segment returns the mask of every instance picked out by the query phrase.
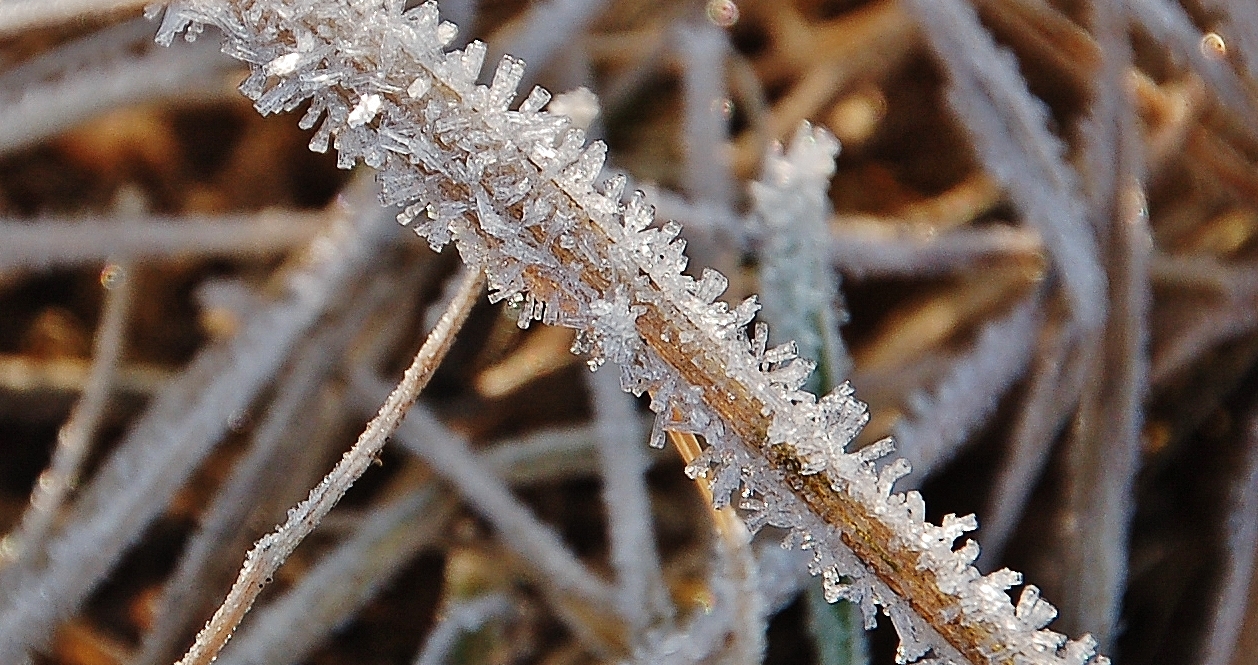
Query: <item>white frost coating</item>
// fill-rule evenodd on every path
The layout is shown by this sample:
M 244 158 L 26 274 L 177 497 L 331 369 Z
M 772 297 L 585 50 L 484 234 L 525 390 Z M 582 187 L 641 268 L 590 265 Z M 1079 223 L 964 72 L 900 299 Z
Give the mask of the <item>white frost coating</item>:
M 871 616 L 877 604 L 889 610 L 904 633 L 906 654 L 923 652 L 947 662 L 1016 662 L 1024 665 L 1102 663 L 1090 638 L 1066 644 L 1066 638 L 1043 628 L 1056 612 L 1027 586 L 1016 609 L 1004 592 L 1018 577 L 1003 570 L 983 578 L 971 565 L 978 546 L 953 551 L 954 540 L 973 527 L 972 520 L 949 518 L 940 527 L 924 521 L 924 505 L 916 493 L 893 493 L 893 482 L 907 471 L 904 464 L 878 465 L 887 444 L 849 453 L 845 449 L 869 416 L 847 385 L 820 399 L 802 389 L 813 364 L 797 357 L 792 344 L 767 349 L 767 327 L 746 330 L 760 307 L 752 297 L 734 307 L 717 300 L 727 280 L 709 270 L 698 281 L 682 272 L 688 262 L 676 223 L 656 225 L 653 210 L 640 193 L 623 200 L 624 179 L 596 183 L 607 150 L 598 142 L 589 145 L 567 118 L 536 110 L 541 106 L 509 108 L 524 67 L 516 58 L 503 58 L 490 85 L 478 85 L 486 47 L 475 41 L 462 50 L 445 51 L 435 2 L 403 12 L 402 0 L 241 0 L 227 5 L 191 0 L 170 6 L 158 38 L 167 41 L 192 23 L 217 25 L 227 36 L 225 51 L 254 66 L 242 89 L 264 114 L 310 104 L 302 126 L 318 126 L 311 148 L 336 147 L 339 164 L 348 167 L 362 161 L 378 168 L 386 203 L 404 205 L 400 219 L 438 248 L 454 239 L 465 261 L 485 266 L 494 297 L 521 303 L 521 324 L 533 319 L 578 329 L 594 353 L 621 355 L 620 387 L 638 394 L 649 391 L 662 427 L 698 433 L 709 445 L 690 467 L 691 475 L 707 475 L 719 506 L 734 500 L 748 514 L 749 526 L 771 524 L 788 530 L 787 542 L 811 550 L 830 597 L 850 597 Z M 861 541 L 862 533 L 842 533 L 809 508 L 808 500 L 851 509 L 851 518 L 825 516 L 841 526 L 851 519 L 877 526 L 888 552 L 860 560 L 844 543 Z M 281 81 L 267 80 L 263 66 L 305 38 L 320 55 Z M 381 94 L 383 107 L 374 122 L 351 128 L 347 115 L 366 94 Z M 909 601 L 894 596 L 892 585 L 920 600 L 942 603 L 938 614 L 913 615 Z M 420 73 L 433 77 L 433 87 L 418 101 L 403 93 Z M 886 555 L 918 562 L 903 580 L 890 572 Z M 623 335 L 627 318 L 635 324 L 638 340 Z M 951 644 L 927 625 L 953 635 Z M 691 385 L 683 376 L 702 378 L 703 385 Z
M 831 209 L 828 192 L 839 148 L 839 142 L 828 132 L 805 124 L 800 127 L 786 152 L 778 144 L 766 158 L 761 179 L 750 186 L 761 233 L 761 289 L 765 296 L 765 315 L 782 339 L 796 339 L 800 355 L 818 359 L 827 381 L 835 386 L 850 376 L 852 364 L 839 330 L 846 317 L 837 285 L 839 277 L 832 270 L 827 252 L 831 236 L 828 225 Z

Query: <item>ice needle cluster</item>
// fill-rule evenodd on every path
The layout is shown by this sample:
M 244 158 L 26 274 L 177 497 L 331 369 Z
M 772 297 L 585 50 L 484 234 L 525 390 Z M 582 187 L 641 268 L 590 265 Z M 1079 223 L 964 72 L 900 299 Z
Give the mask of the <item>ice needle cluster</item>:
M 485 268 L 494 299 L 518 303 L 521 327 L 533 320 L 577 329 L 576 351 L 590 354 L 592 368 L 610 360 L 619 367 L 621 387 L 635 394 L 649 393 L 658 421 L 651 441 L 661 446 L 667 429 L 699 434 L 708 446 L 686 471 L 709 479 L 717 505 L 736 504 L 753 531 L 769 525 L 786 531 L 786 543 L 813 551 L 812 571 L 823 578 L 828 599 L 855 601 L 871 626 L 880 607 L 901 634 L 899 660 L 951 663 L 1104 664 L 1089 637 L 1074 641 L 1044 628 L 1057 614 L 1032 585 L 1024 587 L 1015 606 L 1006 591 L 1022 582 L 1019 573 L 1003 570 L 982 577 L 971 564 L 979 552 L 973 540 L 953 549 L 958 538 L 975 528 L 973 517 L 946 516 L 940 526 L 925 522 L 923 501 L 916 492 L 894 493 L 893 483 L 909 471 L 905 461 L 884 462 L 891 442 L 847 450 L 869 416 L 846 383 L 821 399 L 802 389 L 814 367 L 789 344 L 769 348 L 767 326 L 753 322 L 760 307 L 754 296 L 733 307 L 718 299 L 728 283 L 720 273 L 706 269 L 698 280 L 690 277 L 678 223 L 659 223 L 642 193 L 626 192 L 622 177 L 599 182 L 606 151 L 563 116 L 545 112 L 550 93 L 537 87 L 516 104 L 525 63 L 508 55 L 481 84 L 486 47 L 481 41 L 450 51 L 457 27 L 440 19 L 435 1 L 406 10 L 402 0 L 180 0 L 168 7 L 158 38 L 167 43 L 181 32 L 193 39 L 206 24 L 223 31 L 226 53 L 252 66 L 241 88 L 263 114 L 292 110 L 309 101 L 302 127 L 316 127 L 311 149 L 335 148 L 343 168 L 364 162 L 378 170 L 386 204 L 401 206 L 400 220 L 439 248 L 454 240 L 465 261 Z M 806 131 L 799 141 L 823 140 Z

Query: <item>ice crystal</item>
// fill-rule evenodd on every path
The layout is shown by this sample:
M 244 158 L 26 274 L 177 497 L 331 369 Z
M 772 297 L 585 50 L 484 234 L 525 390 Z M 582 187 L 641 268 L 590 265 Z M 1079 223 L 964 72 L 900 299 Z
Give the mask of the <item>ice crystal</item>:
M 520 106 L 511 108 L 524 63 L 504 57 L 488 86 L 478 83 L 487 47 L 476 41 L 459 50 L 447 50 L 455 28 L 441 21 L 434 1 L 406 10 L 403 0 L 238 0 L 226 3 L 184 0 L 169 6 L 158 38 L 168 43 L 179 31 L 210 23 L 225 33 L 225 52 L 250 64 L 254 72 L 241 86 L 263 114 L 293 109 L 310 100 L 303 126 L 317 127 L 311 148 L 334 147 L 344 168 L 363 162 L 378 169 L 385 203 L 403 206 L 399 219 L 437 247 L 454 240 L 465 261 L 485 268 L 495 297 L 521 304 L 521 324 L 535 318 L 579 330 L 578 345 L 596 364 L 609 359 L 620 366 L 622 387 L 636 393 L 650 392 L 658 418 L 653 442 L 668 428 L 702 435 L 707 447 L 687 472 L 708 477 L 718 506 L 735 501 L 754 528 L 768 524 L 785 530 L 787 543 L 813 552 L 812 571 L 823 577 L 827 598 L 848 598 L 862 607 L 869 625 L 880 605 L 902 634 L 901 659 L 929 657 L 941 662 L 1100 663 L 1090 639 L 1067 644 L 1064 637 L 1042 630 L 1051 608 L 1034 596 L 1014 607 L 1003 592 L 1015 578 L 1003 572 L 983 577 L 972 567 L 977 545 L 952 549 L 957 538 L 974 527 L 973 518 L 948 518 L 939 526 L 925 522 L 920 495 L 893 493 L 894 480 L 906 471 L 904 463 L 879 466 L 886 444 L 870 452 L 847 449 L 869 416 L 846 384 L 820 399 L 802 389 L 813 367 L 791 344 L 768 349 L 766 327 L 748 327 L 760 308 L 754 297 L 732 307 L 717 299 L 727 283 L 717 272 L 687 276 L 685 248 L 676 223 L 655 224 L 653 211 L 640 194 L 623 201 L 623 182 L 598 183 L 607 151 L 564 117 L 544 111 L 546 93 L 532 92 Z M 291 73 L 281 76 L 275 59 L 301 52 Z

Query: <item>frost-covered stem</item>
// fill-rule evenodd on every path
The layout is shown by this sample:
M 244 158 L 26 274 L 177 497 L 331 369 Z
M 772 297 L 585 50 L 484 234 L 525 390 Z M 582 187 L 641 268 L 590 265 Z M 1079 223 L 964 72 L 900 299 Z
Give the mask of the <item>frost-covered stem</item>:
M 1066 548 L 1065 563 L 1076 604 L 1068 615 L 1076 628 L 1092 631 L 1103 644 L 1111 644 L 1118 628 L 1123 592 L 1127 583 L 1129 525 L 1135 513 L 1134 485 L 1141 461 L 1141 427 L 1149 377 L 1147 342 L 1151 296 L 1148 277 L 1149 252 L 1152 245 L 1142 192 L 1127 172 L 1110 228 L 1109 269 L 1111 292 L 1110 313 L 1088 379 L 1091 383 L 1090 396 L 1081 403 L 1067 455 L 1071 481 L 1067 491 L 1066 507 L 1073 522 L 1066 531 L 1074 546 Z
M 608 535 L 611 561 L 616 570 L 621 610 L 630 622 L 635 633 L 639 633 L 660 617 L 668 617 L 672 608 L 664 583 L 652 525 L 652 513 L 645 475 L 650 466 L 650 459 L 643 445 L 647 435 L 635 413 L 634 400 L 620 389 L 618 376 L 609 371 L 594 372 L 588 379 L 595 418 L 599 455 L 602 471 L 603 499 L 608 519 Z
M 1086 373 L 1083 362 L 1084 356 L 1076 345 L 1072 346 L 1070 333 L 1059 325 L 1040 338 L 1040 350 L 1031 370 L 1022 407 L 1013 427 L 1007 459 L 1002 462 L 982 525 L 984 548 L 980 562 L 987 564 L 999 560 L 1049 459 L 1053 445 L 1069 414 L 1076 406 Z
M 58 434 L 50 465 L 38 478 L 28 506 L 17 529 L 4 538 L 9 546 L 0 550 L 17 552 L 17 562 L 5 562 L 0 555 L 0 566 L 36 563 L 31 557 L 42 548 L 43 542 L 66 497 L 77 482 L 92 439 L 103 416 L 124 344 L 127 317 L 134 290 L 129 263 L 112 264 L 106 286 L 103 311 L 94 342 L 91 367 L 81 398 L 75 405 Z
M 725 62 L 729 48 L 725 31 L 708 21 L 679 25 L 676 30 L 678 52 L 683 62 L 683 95 L 684 99 L 683 136 L 686 163 L 687 189 L 691 197 L 701 205 L 715 206 L 717 219 L 727 223 L 732 217 L 734 191 L 728 156 L 726 152 L 728 116 Z
M 470 313 L 483 287 L 484 279 L 482 270 L 473 266 L 465 269 L 455 296 L 405 372 L 401 381 L 366 427 L 354 445 L 311 492 L 307 499 L 290 511 L 287 520 L 274 532 L 262 538 L 248 554 L 237 579 L 227 597 L 181 660 L 179 665 L 210 665 L 276 570 L 336 504 L 357 478 L 366 471 L 425 386 L 452 345 L 456 334 Z
M 112 256 L 128 256 L 135 259 L 177 256 L 221 256 L 244 257 L 272 255 L 290 250 L 309 241 L 328 221 L 328 213 L 299 213 L 267 211 L 253 215 L 168 218 L 164 217 L 57 219 L 40 219 L 32 221 L 0 220 L 0 270 L 24 269 L 33 270 L 102 262 Z
M 925 521 L 925 505 L 918 493 L 893 493 L 894 481 L 907 473 L 906 463 L 875 464 L 890 448 L 885 442 L 852 453 L 844 450 L 867 420 L 866 409 L 845 385 L 821 399 L 801 390 L 813 366 L 788 345 L 768 350 L 766 327 L 747 328 L 758 308 L 754 297 L 733 308 L 717 300 L 728 280 L 708 270 L 698 281 L 682 272 L 687 260 L 677 224 L 656 225 L 643 195 L 624 196 L 624 179 L 614 178 L 595 189 L 606 146 L 591 143 L 563 117 L 542 112 L 550 94 L 535 88 L 517 108 L 512 106 L 524 65 L 511 57 L 501 61 L 490 85 L 477 85 L 486 46 L 475 41 L 460 51 L 445 51 L 457 30 L 440 21 L 435 1 L 405 11 L 402 0 L 349 0 L 325 3 L 290 0 L 183 1 L 170 7 L 158 38 L 168 40 L 194 22 L 218 25 L 227 36 L 226 51 L 253 66 L 242 88 L 262 113 L 279 112 L 312 100 L 302 126 L 323 122 L 311 143 L 314 149 L 337 148 L 339 164 L 349 167 L 361 160 L 379 169 L 386 202 L 405 204 L 399 221 L 412 225 L 436 247 L 455 239 L 464 258 L 486 268 L 493 299 L 512 298 L 520 303 L 520 324 L 535 319 L 579 329 L 578 347 L 620 366 L 622 389 L 652 394 L 658 429 L 701 433 L 707 446 L 690 470 L 696 476 L 712 473 L 715 500 L 725 506 L 735 496 L 756 526 L 771 524 L 788 529 L 792 542 L 812 547 L 829 596 L 857 598 L 870 621 L 878 603 L 884 604 L 901 634 L 906 659 L 933 653 L 958 663 L 1085 663 L 1095 654 L 1089 637 L 1072 643 L 1043 628 L 1056 613 L 1034 587 L 1026 586 L 1015 609 L 1004 591 L 1022 580 L 1012 570 L 981 577 L 971 565 L 979 549 L 971 543 L 954 550 L 953 541 L 976 526 L 972 517 L 947 516 L 939 527 Z M 1088 270 L 1096 266 L 1082 259 L 1064 265 Z M 1075 293 L 1086 301 L 1090 287 Z
M 927 277 L 941 274 L 960 273 L 978 269 L 983 262 L 1016 259 L 1037 263 L 1044 246 L 1038 234 L 1029 229 L 996 226 L 958 229 L 937 234 L 905 234 L 889 224 L 870 225 L 840 222 L 829 242 L 830 257 L 838 271 L 854 277 Z
M 320 559 L 292 589 L 256 611 L 218 658 L 215 665 L 240 665 L 253 664 L 284 665 L 303 662 L 322 640 L 347 621 L 423 548 L 439 538 L 450 518 L 457 513 L 457 503 L 428 483 L 368 512 L 354 531 L 332 551 Z

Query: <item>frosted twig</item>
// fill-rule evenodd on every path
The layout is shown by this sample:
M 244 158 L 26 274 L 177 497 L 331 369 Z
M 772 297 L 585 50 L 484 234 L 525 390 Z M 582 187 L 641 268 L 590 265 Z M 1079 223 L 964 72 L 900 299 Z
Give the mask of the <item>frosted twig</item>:
M 168 657 L 195 614 L 203 609 L 197 595 L 206 590 L 214 558 L 240 529 L 256 505 L 259 484 L 275 471 L 276 465 L 283 455 L 308 450 L 309 442 L 293 435 L 291 424 L 314 406 L 315 393 L 353 338 L 370 319 L 369 315 L 381 305 L 385 298 L 394 296 L 391 282 L 379 281 L 333 325 L 306 343 L 294 357 L 289 369 L 277 384 L 276 395 L 254 432 L 249 450 L 234 464 L 232 472 L 212 501 L 164 588 L 157 605 L 155 624 L 144 637 L 137 656 L 131 661 L 136 665 L 154 665 Z
M 443 613 L 443 617 L 431 631 L 415 660 L 415 665 L 440 665 L 444 663 L 462 635 L 477 630 L 487 622 L 512 613 L 513 608 L 506 596 L 499 594 L 490 594 L 470 600 L 458 603 L 446 609 Z
M 1227 665 L 1233 661 L 1233 655 L 1244 622 L 1258 543 L 1258 416 L 1251 412 L 1241 439 L 1244 445 L 1244 462 L 1239 480 L 1234 488 L 1226 528 L 1224 572 L 1222 576 L 1221 590 L 1215 602 L 1201 661 L 1201 665 Z
M 1043 245 L 1035 230 L 1000 226 L 958 229 L 939 234 L 902 232 L 887 228 L 884 224 L 839 223 L 829 243 L 830 255 L 836 268 L 847 275 L 860 278 L 895 277 L 926 277 L 974 270 L 986 262 L 1013 259 L 1037 259 Z
M 1024 588 L 1016 608 L 1004 591 L 1022 580 L 1010 570 L 981 577 L 971 565 L 979 549 L 972 543 L 957 549 L 953 542 L 976 526 L 972 517 L 946 516 L 941 525 L 928 524 L 920 495 L 892 491 L 906 464 L 876 465 L 888 444 L 848 453 L 845 448 L 864 425 L 868 412 L 846 385 L 820 399 L 801 389 L 813 366 L 787 346 L 768 349 L 766 327 L 747 328 L 759 307 L 754 298 L 734 307 L 718 300 L 725 280 L 716 275 L 697 281 L 682 272 L 687 261 L 676 224 L 657 225 L 645 198 L 634 194 L 624 203 L 624 180 L 614 178 L 596 189 L 607 148 L 571 128 L 567 119 L 542 112 L 550 94 L 537 88 L 512 109 L 524 64 L 504 57 L 488 86 L 477 84 L 487 47 L 475 41 L 462 50 L 444 50 L 453 32 L 442 24 L 434 1 L 406 10 L 402 0 L 359 0 L 331 3 L 283 0 L 185 1 L 171 3 L 158 36 L 167 42 L 194 23 L 218 25 L 227 37 L 227 52 L 251 64 L 252 74 L 241 86 L 262 114 L 310 104 L 303 127 L 321 123 L 311 143 L 316 151 L 336 146 L 338 164 L 347 167 L 361 161 L 378 168 L 386 202 L 404 205 L 400 218 L 436 247 L 455 239 L 464 258 L 487 269 L 492 299 L 516 298 L 522 326 L 535 319 L 578 329 L 577 349 L 620 366 L 622 389 L 650 394 L 662 429 L 701 433 L 707 446 L 693 466 L 712 474 L 714 500 L 725 506 L 736 490 L 751 525 L 786 527 L 790 544 L 811 546 L 829 599 L 856 599 L 870 622 L 881 603 L 901 635 L 902 656 L 910 660 L 929 654 L 956 662 L 1084 663 L 1094 659 L 1095 644 L 1089 637 L 1073 643 L 1043 629 L 1056 614 L 1034 586 Z M 1060 262 L 1084 313 L 1101 287 L 1094 251 Z M 1079 249 L 1076 240 L 1061 232 L 1048 245 Z M 1049 174 L 1065 168 L 1056 154 Z M 461 454 L 437 464 L 467 463 Z M 1078 204 L 1065 194 L 1052 203 Z
M 1105 279 L 1101 269 L 1095 235 L 1085 220 L 1083 204 L 1075 177 L 1063 157 L 1064 145 L 1048 131 L 1046 107 L 1030 93 L 1011 53 L 999 48 L 979 21 L 972 7 L 959 0 L 914 0 L 909 3 L 930 44 L 949 76 L 948 102 L 976 145 L 978 155 L 992 175 L 1002 182 L 1027 222 L 1036 225 L 1063 281 L 1074 316 L 1085 329 L 1096 329 L 1104 320 Z
M 0 221 L 0 270 L 26 269 L 30 270 L 98 263 L 112 256 L 129 256 L 137 259 L 197 256 L 226 256 L 241 257 L 264 256 L 288 251 L 309 242 L 327 222 L 327 212 L 309 213 L 265 211 L 256 214 L 213 217 L 143 217 L 136 219 L 42 219 L 30 221 Z
M 208 665 L 213 662 L 272 575 L 370 465 L 417 398 L 454 342 L 455 337 L 476 302 L 484 284 L 483 272 L 478 267 L 467 267 L 460 278 L 458 289 L 439 322 L 428 336 L 398 385 L 385 401 L 353 446 L 310 493 L 307 499 L 289 511 L 288 519 L 275 531 L 261 539 L 247 555 L 238 577 L 227 597 L 181 660 L 179 665 Z
M 14 532 L 4 537 L 5 547 L 0 547 L 0 569 L 7 565 L 24 566 L 41 563 L 32 558 L 42 549 L 45 539 L 66 498 L 78 482 L 82 466 L 107 405 L 111 388 L 123 348 L 128 314 L 134 290 L 129 263 L 108 265 L 102 279 L 105 289 L 104 305 L 93 347 L 91 367 L 81 396 L 58 434 L 50 465 L 38 478 L 27 509 Z M 17 561 L 6 562 L 2 559 L 9 554 L 16 555 Z
M 451 494 L 423 486 L 406 496 L 372 511 L 371 517 L 333 551 L 325 556 L 290 590 L 254 612 L 215 662 L 220 665 L 241 665 L 249 663 L 283 664 L 303 661 L 317 645 L 375 595 L 387 579 L 414 557 L 415 552 L 438 537 L 454 506 Z M 594 447 L 592 432 L 586 427 L 572 429 L 539 431 L 524 438 L 501 442 L 478 456 L 494 473 L 515 483 L 527 484 L 571 476 L 572 472 L 594 472 L 589 459 Z M 412 452 L 421 439 L 432 435 L 405 420 L 393 440 Z M 380 385 L 381 398 L 388 393 L 388 385 Z
M 420 550 L 441 536 L 443 528 L 455 511 L 455 502 L 430 485 L 425 485 L 370 511 L 367 517 L 347 539 L 319 560 L 291 590 L 255 612 L 215 662 L 224 665 L 259 663 L 278 665 L 301 662 L 338 626 L 342 624 L 373 597 Z
M 616 571 L 619 603 L 622 614 L 630 621 L 633 632 L 639 634 L 654 622 L 671 615 L 672 609 L 663 578 L 652 525 L 652 513 L 645 475 L 651 465 L 644 444 L 647 435 L 634 411 L 635 401 L 620 389 L 618 376 L 610 371 L 594 372 L 588 379 L 595 418 L 598 447 L 602 470 L 603 499 L 608 519 L 608 535 L 612 564 Z
M 172 50 L 155 50 L 138 58 L 130 58 L 68 74 L 63 78 L 21 92 L 21 96 L 0 106 L 0 153 L 28 146 L 103 112 L 122 105 L 179 95 L 223 94 L 223 86 L 206 85 L 207 79 L 213 80 L 212 74 L 233 65 L 205 46 L 194 45 Z
M 930 397 L 919 395 L 912 397 L 912 413 L 896 424 L 894 434 L 901 452 L 911 464 L 918 483 L 950 460 L 972 432 L 981 426 L 995 410 L 1001 397 L 1024 372 L 1032 354 L 1040 321 L 1037 311 L 1040 305 L 1040 298 L 1032 298 L 1015 307 L 1008 315 L 984 326 L 971 350 L 957 361 L 949 374 L 935 387 Z
M 70 518 L 48 543 L 48 566 L 36 574 L 5 581 L 0 596 L 0 662 L 19 662 L 26 650 L 44 642 L 58 621 L 78 607 L 142 531 L 162 511 L 173 494 L 228 428 L 234 415 L 244 411 L 258 391 L 272 380 L 277 369 L 320 314 L 342 297 L 349 283 L 360 274 L 384 239 L 387 220 L 379 211 L 363 209 L 356 219 L 334 219 L 326 233 L 312 241 L 312 250 L 286 279 L 281 299 L 250 317 L 239 334 L 228 343 L 204 350 L 172 385 L 161 393 L 81 494 Z

